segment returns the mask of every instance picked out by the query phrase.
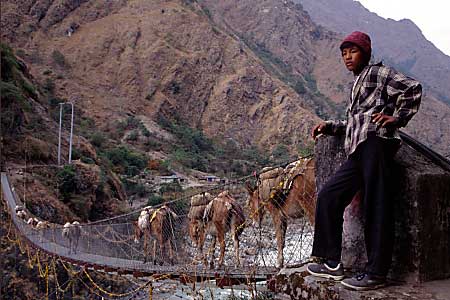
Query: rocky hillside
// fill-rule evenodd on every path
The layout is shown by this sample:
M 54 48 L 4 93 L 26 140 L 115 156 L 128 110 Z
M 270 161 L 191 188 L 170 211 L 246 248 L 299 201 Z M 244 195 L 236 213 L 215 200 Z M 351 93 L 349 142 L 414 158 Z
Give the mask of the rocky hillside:
M 305 79 L 307 89 L 306 93 L 308 98 L 320 103 L 321 107 L 330 108 L 327 104 L 336 103 L 334 113 L 322 115 L 318 112 L 321 117 L 336 117 L 347 100 L 351 76 L 342 65 L 338 48 L 342 35 L 331 32 L 317 25 L 303 9 L 302 5 L 294 5 L 288 1 L 237 1 L 233 0 L 217 1 L 204 0 L 200 1 L 209 8 L 214 21 L 240 36 L 245 40 L 252 42 L 256 53 L 260 55 L 263 61 L 270 54 L 271 61 L 276 65 L 287 65 L 292 69 L 278 68 L 285 71 L 284 79 L 298 76 Z M 425 94 L 420 111 L 405 129 L 409 133 L 434 149 L 446 155 L 450 155 L 449 145 L 450 141 L 450 107 L 437 99 L 435 90 L 430 90 L 426 80 L 425 84 Z M 330 10 L 324 1 L 312 2 L 317 6 L 322 3 L 316 10 L 321 11 L 323 5 L 325 12 L 337 11 L 335 18 L 343 23 L 348 22 L 348 31 L 355 30 L 350 24 L 348 17 L 340 14 L 344 14 L 344 10 L 340 9 Z M 408 57 L 408 52 L 400 51 L 396 54 Z M 376 51 L 387 48 L 382 43 Z M 431 44 L 420 35 L 425 43 Z M 424 74 L 418 68 L 416 73 Z M 433 69 L 442 70 L 438 65 Z M 404 71 L 409 74 L 412 68 Z M 381 31 L 383 27 L 379 26 L 377 30 Z M 360 22 L 365 23 L 362 16 Z M 334 26 L 329 27 L 335 31 Z M 353 5 L 359 5 L 355 1 Z M 427 56 L 420 54 L 422 58 Z
M 103 1 L 54 1 L 50 6 L 45 8 L 39 18 L 34 14 L 39 4 L 43 5 L 44 1 L 30 2 L 28 9 L 19 8 L 17 2 L 5 1 L 5 20 L 18 20 L 5 25 L 4 38 L 23 51 L 25 60 L 31 63 L 31 73 L 44 82 L 48 76 L 43 73 L 50 69 L 55 71 L 50 76 L 54 81 L 58 95 L 75 99 L 77 104 L 100 125 L 114 127 L 114 122 L 130 114 L 138 116 L 143 115 L 155 119 L 161 114 L 171 119 L 178 117 L 191 126 L 202 130 L 209 136 L 233 139 L 244 145 L 255 144 L 271 147 L 281 141 L 293 145 L 301 145 L 311 126 L 319 120 L 313 111 L 320 108 L 305 95 L 298 94 L 291 85 L 275 77 L 265 69 L 259 57 L 241 40 L 225 31 L 211 21 L 208 12 L 193 1 L 151 1 L 115 2 L 109 6 Z M 79 28 L 69 37 L 65 33 L 73 22 Z
M 72 0 L 44 1 L 22 1 L 2 0 L 2 38 L 11 43 L 30 66 L 30 72 L 40 82 L 53 82 L 56 96 L 71 100 L 102 129 L 112 132 L 118 129 L 117 122 L 130 116 L 157 121 L 162 116 L 170 121 L 177 120 L 218 140 L 230 140 L 244 148 L 255 144 L 261 149 L 272 149 L 279 143 L 288 145 L 293 150 L 311 142 L 308 138 L 308 131 L 318 120 L 342 116 L 342 111 L 352 77 L 340 63 L 338 46 L 341 36 L 315 24 L 302 6 L 288 1 L 255 1 L 251 0 L 199 1 L 76 1 Z M 427 96 L 421 111 L 408 130 L 420 139 L 441 151 L 445 151 L 449 141 L 449 129 L 440 121 L 449 119 L 449 110 L 436 101 L 434 96 Z
M 87 222 L 119 214 L 126 209 L 126 196 L 122 184 L 105 159 L 98 156 L 96 150 L 92 144 L 80 135 L 74 135 L 73 163 L 62 168 L 57 167 L 58 131 L 58 103 L 65 101 L 55 98 L 51 85 L 41 86 L 30 73 L 26 64 L 15 56 L 11 48 L 1 43 L 1 79 L 0 83 L 1 105 L 1 169 L 8 172 L 15 192 L 25 204 L 28 212 L 42 220 L 57 224 L 74 221 Z M 14 227 L 11 227 L 5 201 L 1 192 L 0 217 L 0 253 L 1 269 L 0 292 L 4 299 L 36 299 L 45 298 L 46 279 L 39 276 L 38 266 L 27 259 L 35 253 L 25 252 L 15 242 Z M 69 144 L 68 139 L 69 133 L 65 128 L 62 132 L 62 162 L 66 163 Z M 77 282 L 73 287 L 76 294 L 88 297 L 90 292 Z M 69 277 L 61 265 L 55 264 L 62 284 Z M 88 120 L 78 109 L 77 114 L 80 118 L 76 124 Z M 50 290 L 56 290 L 55 277 L 51 275 Z M 51 263 L 47 258 L 41 257 L 41 264 Z M 100 276 L 100 281 L 106 276 Z M 66 110 L 63 115 L 68 115 Z M 66 125 L 67 120 L 63 118 Z
M 424 85 L 437 99 L 450 104 L 450 93 L 447 86 L 450 81 L 450 56 L 446 55 L 425 38 L 420 29 L 409 18 L 398 21 L 383 18 L 371 12 L 358 2 L 351 0 L 339 0 L 335 1 L 321 0 L 294 0 L 298 3 L 301 3 L 311 16 L 314 21 L 338 33 L 347 34 L 357 29 L 364 31 L 370 34 L 373 40 L 375 57 L 382 59 L 386 62 L 393 65 L 400 70 L 422 81 Z
M 3 170 L 9 169 L 12 180 L 18 194 L 23 196 L 29 210 L 40 217 L 51 222 L 62 224 L 67 221 L 80 220 L 92 220 L 120 212 L 120 205 L 127 199 L 121 183 L 117 177 L 102 161 L 97 155 L 95 148 L 82 136 L 74 135 L 74 147 L 73 164 L 62 169 L 56 167 L 57 161 L 58 138 L 57 107 L 47 104 L 46 99 L 54 99 L 50 90 L 41 87 L 30 74 L 27 65 L 21 60 L 16 58 L 10 48 L 2 44 L 1 49 L 2 68 L 1 79 L 1 93 L 2 109 L 1 113 L 2 143 L 1 161 Z M 61 150 L 63 157 L 62 162 L 66 162 L 69 145 L 68 132 L 63 130 Z M 49 165 L 43 169 L 41 165 Z

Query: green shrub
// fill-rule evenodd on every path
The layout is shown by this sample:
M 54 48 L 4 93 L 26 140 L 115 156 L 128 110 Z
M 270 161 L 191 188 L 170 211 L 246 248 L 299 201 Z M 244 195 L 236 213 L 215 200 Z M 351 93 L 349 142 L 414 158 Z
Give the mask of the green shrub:
M 17 75 L 16 75 L 19 69 L 20 69 L 19 64 L 16 58 L 13 53 L 12 49 L 7 45 L 2 43 L 0 43 L 1 61 L 1 77 L 2 81 L 13 81 Z
M 127 193 L 127 195 L 136 195 L 140 197 L 143 197 L 147 195 L 148 193 L 147 189 L 146 189 L 145 185 L 138 183 L 137 183 L 127 180 L 124 181 L 124 186 Z
M 138 139 L 139 134 L 137 130 L 133 130 L 127 137 L 126 139 L 129 141 L 137 141 Z
M 92 145 L 98 148 L 101 148 L 104 144 L 106 142 L 106 138 L 104 136 L 101 132 L 96 132 L 91 136 L 90 141 Z
M 313 75 L 308 73 L 304 77 L 307 84 L 310 89 L 314 91 L 317 91 L 317 84 L 315 78 L 314 79 Z
M 80 150 L 77 148 L 72 148 L 72 157 L 71 155 L 72 160 L 76 160 L 81 159 L 82 155 Z
M 81 162 L 88 164 L 95 164 L 95 162 L 92 158 L 84 156 L 83 156 L 80 158 Z
M 144 144 L 146 147 L 146 151 L 152 150 L 156 149 L 157 150 L 161 149 L 162 144 L 158 141 L 150 137 L 145 140 Z
M 207 8 L 206 7 L 202 7 L 202 9 L 206 16 L 211 20 L 212 20 L 212 15 L 211 11 Z
M 51 109 L 56 109 L 59 105 L 59 104 L 62 100 L 58 98 L 53 97 L 49 97 L 48 100 L 47 99 L 49 105 Z
M 63 54 L 58 50 L 54 50 L 51 55 L 52 58 L 55 63 L 61 67 L 65 68 L 69 66 Z
M 144 126 L 141 126 L 141 132 L 145 137 L 149 137 L 151 136 L 151 132 Z
M 303 83 L 300 81 L 296 81 L 294 85 L 293 84 L 293 89 L 299 94 L 305 94 L 306 92 L 306 88 L 305 88 Z
M 76 177 L 76 171 L 74 166 L 72 165 L 66 165 L 68 166 L 64 166 L 62 170 L 60 170 L 57 174 L 57 181 L 62 198 L 66 201 L 71 197 L 72 193 L 76 191 L 77 184 Z
M 147 163 L 147 158 L 143 155 L 132 151 L 125 146 L 121 146 L 107 151 L 105 153 L 106 158 L 112 163 L 112 165 L 119 169 L 122 174 L 127 173 L 130 175 L 135 175 L 146 167 Z
M 165 183 L 161 184 L 160 191 L 162 194 L 166 193 L 177 192 L 181 192 L 183 191 L 181 185 L 176 181 L 177 182 Z
M 312 142 L 309 143 L 300 145 L 298 145 L 297 150 L 299 156 L 302 157 L 310 156 L 310 155 L 314 154 L 314 143 Z
M 51 78 L 46 78 L 45 83 L 43 85 L 44 90 L 48 93 L 48 94 L 53 95 L 55 90 L 55 84 Z
M 157 194 L 153 193 L 152 193 L 149 198 L 147 202 L 147 205 L 151 206 L 155 206 L 163 203 L 164 202 L 164 198 Z
M 264 155 L 263 155 L 259 149 L 254 146 L 250 146 L 250 147 L 243 150 L 242 151 L 242 155 L 245 160 L 252 161 L 256 162 L 262 165 L 267 165 L 269 162 L 269 158 Z
M 27 93 L 29 95 L 35 98 L 37 97 L 36 90 L 33 84 L 32 84 L 26 80 L 24 80 L 22 84 L 22 85 L 24 89 Z
M 89 218 L 91 205 L 88 202 L 88 197 L 86 197 L 82 195 L 73 195 L 70 199 L 70 206 L 73 211 L 80 217 L 84 220 L 86 220 Z
M 272 158 L 274 162 L 283 162 L 288 161 L 290 157 L 289 150 L 287 146 L 283 144 L 278 144 L 272 152 Z
M 127 129 L 134 129 L 139 127 L 141 121 L 134 116 L 130 116 L 126 119 L 126 123 Z
M 8 101 L 13 102 L 17 101 L 21 103 L 25 103 L 25 99 L 20 89 L 15 85 L 13 83 L 1 81 L 0 83 L 0 87 L 1 95 L 2 100 L 10 100 Z

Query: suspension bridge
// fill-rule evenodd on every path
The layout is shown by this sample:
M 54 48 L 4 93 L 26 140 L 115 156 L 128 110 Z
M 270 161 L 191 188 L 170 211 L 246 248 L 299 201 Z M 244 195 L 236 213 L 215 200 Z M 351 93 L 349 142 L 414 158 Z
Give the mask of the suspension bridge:
M 164 203 L 169 206 L 177 215 L 164 230 L 171 240 L 175 254 L 175 261 L 170 264 L 166 249 L 157 248 L 155 264 L 147 255 L 144 250 L 142 241 L 137 244 L 134 240 L 134 222 L 138 219 L 141 209 L 106 219 L 78 225 L 80 232 L 75 241 L 63 237 L 64 226 L 60 224 L 51 224 L 45 228 L 37 228 L 18 216 L 15 208 L 25 206 L 13 187 L 8 173 L 1 172 L 1 182 L 4 196 L 11 219 L 11 223 L 24 241 L 32 248 L 49 257 L 56 257 L 60 260 L 86 269 L 93 269 L 108 273 L 131 274 L 135 277 L 172 278 L 185 282 L 202 281 L 213 279 L 221 286 L 267 280 L 278 272 L 279 268 L 276 267 L 277 255 L 274 227 L 269 217 L 259 226 L 252 225 L 251 216 L 246 213 L 245 229 L 240 237 L 240 250 L 241 262 L 239 266 L 235 265 L 232 241 L 228 234 L 226 240 L 225 262 L 223 266 L 213 268 L 198 258 L 198 251 L 189 237 L 188 228 L 188 215 L 190 195 Z M 304 263 L 309 258 L 312 242 L 313 229 L 305 218 L 289 220 L 284 251 L 285 265 L 298 265 Z M 248 197 L 243 180 L 236 180 L 232 182 L 208 188 L 208 192 L 215 196 L 226 189 L 244 207 Z M 211 243 L 210 236 L 206 241 L 206 249 Z M 28 210 L 27 217 L 33 217 Z

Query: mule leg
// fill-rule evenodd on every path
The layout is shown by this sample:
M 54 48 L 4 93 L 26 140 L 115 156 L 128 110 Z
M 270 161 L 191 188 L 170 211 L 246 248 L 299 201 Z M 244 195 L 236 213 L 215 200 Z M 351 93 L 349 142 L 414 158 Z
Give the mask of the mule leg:
M 207 253 L 204 253 L 204 246 L 205 242 L 206 234 L 205 232 L 202 232 L 200 237 L 199 238 L 199 249 L 202 261 L 203 260 L 205 264 L 206 266 L 207 264 Z
M 170 265 L 174 266 L 174 258 L 173 243 L 171 239 L 169 239 L 165 242 L 168 243 L 169 253 Z
M 233 231 L 234 248 L 235 252 L 236 264 L 237 267 L 240 267 L 240 263 L 239 248 L 239 238 L 237 234 L 237 228 L 234 228 Z
M 157 239 L 153 240 L 153 249 L 152 253 L 153 265 L 156 265 L 156 240 Z
M 147 250 L 148 245 L 147 242 L 147 238 L 144 234 L 144 261 L 142 262 L 146 263 L 147 262 L 148 248 Z
M 216 240 L 216 236 L 213 236 L 213 238 L 208 252 L 211 259 L 210 264 L 210 268 L 213 269 L 214 269 L 214 258 L 215 250 Z
M 207 253 L 204 253 L 203 251 L 206 235 L 206 233 L 202 230 L 199 234 L 198 241 L 198 245 L 201 261 L 202 259 L 205 266 L 208 264 L 207 261 Z
M 69 235 L 69 250 L 68 254 L 70 255 L 72 252 L 72 239 Z
M 79 241 L 79 236 L 77 236 L 75 237 L 74 246 L 74 254 L 78 253 L 77 252 L 78 245 Z
M 162 265 L 163 265 L 167 252 L 167 246 L 166 248 L 167 242 L 162 240 L 161 240 L 157 241 L 159 242 L 159 264 Z
M 217 237 L 219 241 L 220 249 L 219 263 L 219 267 L 222 267 L 224 261 L 225 247 L 225 234 L 221 229 L 218 233 Z
M 285 244 L 285 237 L 287 226 L 287 222 L 286 218 L 282 217 L 277 217 L 279 218 L 274 219 L 275 228 L 276 228 L 277 249 L 278 253 L 277 258 L 277 267 L 281 268 L 284 264 L 284 258 L 283 251 Z

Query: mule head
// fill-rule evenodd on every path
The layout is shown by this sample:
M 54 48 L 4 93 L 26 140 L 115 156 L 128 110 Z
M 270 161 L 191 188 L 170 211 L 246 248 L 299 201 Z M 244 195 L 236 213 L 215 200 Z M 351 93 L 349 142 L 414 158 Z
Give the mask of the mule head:
M 257 223 L 260 227 L 264 214 L 263 204 L 259 196 L 259 194 L 257 186 L 253 185 L 252 185 L 248 182 L 247 181 L 246 186 L 247 190 L 249 194 L 248 203 L 247 201 L 247 206 L 250 211 L 250 216 L 254 223 Z

